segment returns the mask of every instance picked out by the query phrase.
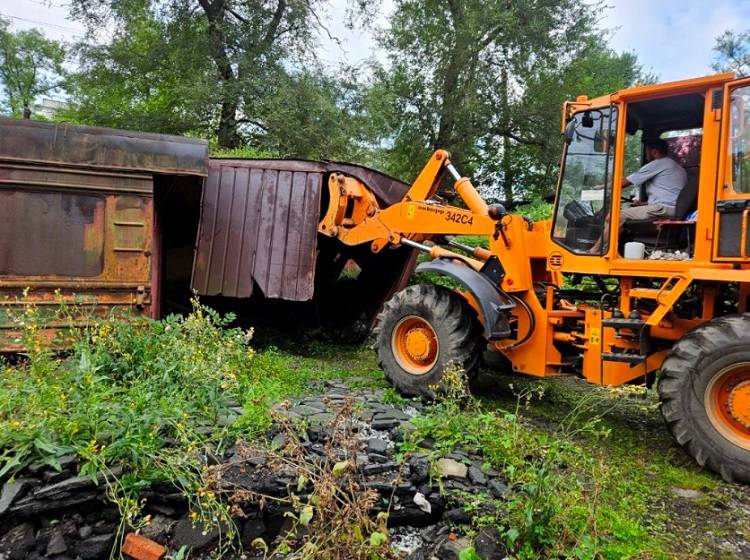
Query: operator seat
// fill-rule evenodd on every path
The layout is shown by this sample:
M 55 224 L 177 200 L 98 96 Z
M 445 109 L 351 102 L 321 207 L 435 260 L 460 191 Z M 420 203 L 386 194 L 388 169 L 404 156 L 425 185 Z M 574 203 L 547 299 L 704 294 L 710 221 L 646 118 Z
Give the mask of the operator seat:
M 669 143 L 669 156 L 682 165 L 687 174 L 687 183 L 680 193 L 676 202 L 675 215 L 671 220 L 682 220 L 697 208 L 697 197 L 700 169 L 700 161 L 702 145 L 702 134 L 692 134 L 664 139 Z M 658 229 L 654 219 L 637 221 L 628 221 L 623 226 L 620 237 L 620 251 L 622 255 L 624 243 L 630 241 L 638 241 L 643 243 L 648 247 L 654 248 L 658 237 Z M 669 244 L 660 248 L 672 249 L 681 248 L 682 242 L 681 236 L 669 237 Z M 645 193 L 642 189 L 640 200 L 645 200 Z
M 674 220 L 683 220 L 697 208 L 697 199 L 699 176 L 699 167 L 686 167 L 687 177 L 687 183 L 677 197 Z M 647 246 L 654 247 L 658 236 L 658 229 L 654 219 L 649 220 L 627 221 L 623 226 L 620 237 L 620 249 L 622 253 L 624 243 L 631 241 L 638 241 L 643 243 Z M 682 241 L 676 236 L 671 244 L 664 248 L 679 248 Z

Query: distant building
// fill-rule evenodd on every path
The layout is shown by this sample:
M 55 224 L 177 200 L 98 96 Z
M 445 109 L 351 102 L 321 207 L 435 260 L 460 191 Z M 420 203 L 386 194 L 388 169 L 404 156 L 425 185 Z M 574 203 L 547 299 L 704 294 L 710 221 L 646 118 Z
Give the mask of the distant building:
M 55 117 L 57 112 L 68 107 L 68 103 L 63 101 L 47 98 L 43 98 L 38 103 L 34 103 L 31 108 L 33 118 L 34 117 L 43 117 L 51 120 Z

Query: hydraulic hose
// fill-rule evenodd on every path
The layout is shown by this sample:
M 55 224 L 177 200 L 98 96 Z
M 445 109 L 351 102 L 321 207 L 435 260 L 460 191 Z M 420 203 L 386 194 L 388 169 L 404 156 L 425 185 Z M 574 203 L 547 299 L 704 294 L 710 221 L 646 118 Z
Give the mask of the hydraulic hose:
M 500 349 L 505 351 L 513 349 L 526 343 L 531 337 L 535 331 L 536 323 L 535 317 L 531 309 L 525 301 L 518 297 L 512 294 L 506 294 L 523 307 L 529 318 L 529 329 L 523 338 Z

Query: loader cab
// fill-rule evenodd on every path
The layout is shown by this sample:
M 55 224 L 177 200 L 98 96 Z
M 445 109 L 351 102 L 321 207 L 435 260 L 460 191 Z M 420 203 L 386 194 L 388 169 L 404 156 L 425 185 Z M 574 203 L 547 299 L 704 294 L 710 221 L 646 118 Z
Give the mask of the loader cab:
M 666 259 L 674 270 L 673 261 L 713 260 L 723 250 L 704 242 L 696 243 L 696 238 L 712 239 L 715 220 L 725 222 L 724 251 L 741 256 L 740 238 L 745 239 L 741 231 L 750 221 L 742 217 L 750 212 L 750 187 L 741 195 L 744 181 L 750 174 L 745 172 L 750 134 L 750 80 L 733 81 L 733 74 L 721 74 L 680 82 L 636 87 L 592 100 L 582 98 L 566 105 L 564 135 L 565 143 L 552 226 L 552 242 L 548 268 L 573 272 L 609 273 L 612 269 L 637 268 L 637 262 Z M 622 187 L 623 180 L 647 162 L 643 142 L 647 138 L 666 140 L 669 156 L 686 170 L 687 182 L 679 194 L 674 215 L 626 222 L 618 228 L 621 205 L 632 199 L 647 200 L 646 190 L 636 186 Z M 641 242 L 645 249 L 642 259 L 624 259 L 624 245 L 631 241 Z M 733 190 L 730 180 L 723 180 L 720 172 L 735 179 L 740 191 Z M 731 164 L 731 154 L 723 155 L 722 146 L 738 154 Z M 660 268 L 657 262 L 641 271 Z M 744 254 L 750 255 L 749 240 Z
M 623 156 L 622 177 L 626 177 L 635 172 L 647 163 L 643 141 L 650 138 L 659 138 L 666 141 L 668 148 L 667 156 L 678 163 L 686 172 L 687 181 L 677 197 L 674 215 L 669 217 L 627 221 L 620 230 L 617 242 L 619 256 L 624 254 L 623 247 L 626 242 L 634 241 L 643 243 L 648 257 L 670 256 L 686 258 L 693 253 L 695 219 L 699 182 L 702 146 L 705 97 L 704 93 L 687 93 L 627 104 L 626 125 Z M 643 185 L 632 185 L 621 189 L 620 201 L 634 200 L 647 201 L 648 195 Z

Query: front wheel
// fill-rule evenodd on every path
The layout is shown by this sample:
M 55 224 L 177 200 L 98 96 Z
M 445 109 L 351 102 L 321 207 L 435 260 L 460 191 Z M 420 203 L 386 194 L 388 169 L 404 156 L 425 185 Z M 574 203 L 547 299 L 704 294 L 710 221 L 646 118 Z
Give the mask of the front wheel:
M 658 387 L 662 413 L 675 439 L 700 465 L 720 474 L 725 480 L 750 482 L 750 316 L 744 315 L 715 319 L 699 327 L 677 342 L 662 366 Z
M 377 319 L 376 334 L 377 361 L 389 381 L 400 394 L 407 396 L 417 396 L 430 399 L 442 390 L 443 374 L 447 368 L 452 367 L 462 370 L 469 380 L 477 374 L 483 343 L 482 330 L 475 313 L 463 297 L 449 289 L 428 284 L 421 284 L 408 287 L 394 295 L 386 304 Z

